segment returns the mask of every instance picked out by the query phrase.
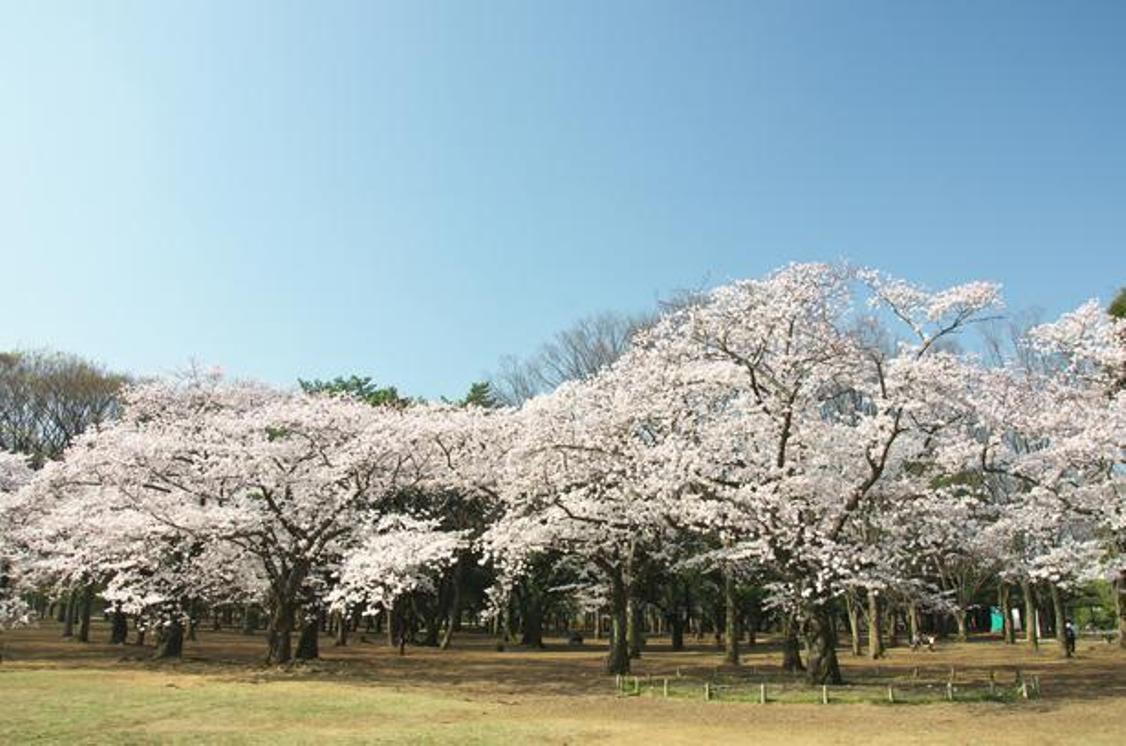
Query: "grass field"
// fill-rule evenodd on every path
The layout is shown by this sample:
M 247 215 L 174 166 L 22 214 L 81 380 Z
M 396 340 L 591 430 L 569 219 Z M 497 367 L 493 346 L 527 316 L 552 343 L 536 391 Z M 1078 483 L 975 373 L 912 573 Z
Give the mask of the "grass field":
M 0 639 L 0 740 L 4 743 L 321 743 L 614 743 L 857 743 L 1126 744 L 1126 656 L 1107 644 L 1082 642 L 1077 660 L 1059 660 L 1050 644 L 1039 651 L 982 640 L 942 646 L 934 653 L 895 648 L 878 666 L 841 650 L 847 678 L 859 685 L 832 691 L 831 705 L 815 704 L 820 696 L 775 673 L 780 654 L 770 644 L 753 647 L 739 671 L 719 669 L 720 652 L 704 644 L 677 654 L 655 640 L 636 664 L 641 696 L 619 696 L 613 678 L 600 673 L 601 651 L 596 643 L 577 649 L 558 643 L 543 651 L 496 651 L 488 638 L 465 635 L 448 651 L 410 647 L 404 657 L 380 644 L 355 641 L 344 649 L 323 638 L 323 661 L 284 668 L 262 666 L 263 638 L 207 630 L 187 645 L 183 662 L 159 663 L 150 660 L 151 649 L 62 640 L 54 623 L 35 628 L 5 632 Z M 998 681 L 1011 686 L 1018 670 L 1041 681 L 1041 698 L 1000 701 L 940 701 L 952 665 L 958 690 L 974 700 L 993 670 Z M 887 685 L 923 692 L 928 681 L 936 684 L 928 704 L 888 704 L 879 700 Z M 716 682 L 715 701 L 703 702 L 702 681 Z M 758 683 L 769 683 L 770 703 L 757 704 Z M 663 679 L 670 678 L 672 697 L 663 698 Z M 105 640 L 109 632 L 98 626 L 94 639 Z

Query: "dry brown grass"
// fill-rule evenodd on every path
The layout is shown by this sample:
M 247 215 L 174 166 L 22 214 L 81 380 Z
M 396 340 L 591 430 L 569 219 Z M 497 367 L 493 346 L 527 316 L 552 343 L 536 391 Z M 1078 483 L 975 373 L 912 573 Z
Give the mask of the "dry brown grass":
M 329 638 L 322 639 L 323 661 L 284 668 L 261 666 L 264 639 L 203 629 L 199 641 L 187 643 L 183 662 L 152 662 L 150 649 L 62 640 L 55 624 L 3 634 L 5 662 L 0 665 L 0 701 L 26 709 L 26 714 L 0 714 L 0 741 L 5 732 L 50 740 L 227 741 L 305 741 L 327 736 L 339 740 L 399 742 L 694 743 L 706 742 L 873 743 L 1126 743 L 1126 655 L 1106 643 L 1081 642 L 1078 659 L 1060 660 L 1051 644 L 1036 651 L 985 640 L 941 646 L 935 653 L 896 648 L 878 664 L 841 652 L 847 678 L 861 682 L 910 681 L 917 666 L 923 679 L 945 680 L 952 665 L 958 682 L 985 682 L 992 668 L 999 681 L 1011 681 L 1017 670 L 1041 678 L 1043 698 L 1031 701 L 909 705 L 847 704 L 830 705 L 738 702 L 615 696 L 613 680 L 601 672 L 602 647 L 596 643 L 574 649 L 556 640 L 544 651 L 496 651 L 485 636 L 463 635 L 449 651 L 410 647 L 404 657 L 376 640 L 334 649 Z M 712 679 L 722 656 L 712 645 L 698 645 L 677 654 L 657 640 L 634 665 L 638 676 L 675 677 L 678 668 L 686 681 Z M 776 670 L 781 654 L 770 644 L 753 647 L 739 671 L 720 671 L 723 678 L 786 681 Z M 81 712 L 52 730 L 68 700 L 82 703 Z M 178 702 L 174 712 L 148 709 L 165 701 Z M 105 640 L 107 631 L 98 626 L 94 637 Z M 117 691 L 107 704 L 99 697 Z

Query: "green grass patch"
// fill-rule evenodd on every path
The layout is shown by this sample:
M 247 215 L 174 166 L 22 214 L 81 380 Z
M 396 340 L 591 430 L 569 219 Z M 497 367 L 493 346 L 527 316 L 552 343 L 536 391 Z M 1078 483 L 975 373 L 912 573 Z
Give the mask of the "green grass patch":
M 490 702 L 469 702 L 418 691 L 397 691 L 384 687 L 320 681 L 233 681 L 176 672 L 81 670 L 0 670 L 0 731 L 5 742 L 130 743 L 186 743 L 206 740 L 227 743 L 304 743 L 326 738 L 339 742 L 387 743 L 447 743 L 480 744 L 523 741 L 546 735 L 567 736 L 565 732 L 551 733 L 552 724 L 511 722 L 497 716 L 498 704 Z

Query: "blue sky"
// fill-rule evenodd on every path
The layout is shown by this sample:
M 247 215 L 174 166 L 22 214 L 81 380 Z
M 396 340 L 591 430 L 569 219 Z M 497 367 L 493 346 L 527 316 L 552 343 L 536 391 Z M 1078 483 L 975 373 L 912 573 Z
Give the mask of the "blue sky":
M 457 395 L 506 353 L 523 354 L 579 316 L 605 309 L 642 310 L 675 291 L 763 273 L 790 260 L 849 258 L 934 286 L 978 277 L 1001 281 L 1013 308 L 1038 306 L 1051 315 L 1126 283 L 1126 2 L 662 2 L 59 3 L 3 2 L 0 48 L 0 348 L 52 346 L 141 373 L 169 372 L 193 358 L 274 383 L 357 371 L 422 396 Z

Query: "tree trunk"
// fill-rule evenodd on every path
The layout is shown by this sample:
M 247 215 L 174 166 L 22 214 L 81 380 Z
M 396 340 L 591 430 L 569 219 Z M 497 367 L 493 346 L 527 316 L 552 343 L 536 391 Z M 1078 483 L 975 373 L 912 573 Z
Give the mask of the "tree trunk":
M 268 633 L 268 647 L 267 664 L 282 664 L 290 662 L 292 655 L 292 646 L 291 637 L 295 622 L 295 603 L 289 599 L 275 598 L 273 611 L 271 616 Z
M 724 661 L 726 665 L 736 666 L 740 665 L 740 658 L 738 624 L 738 618 L 739 612 L 736 591 L 734 573 L 731 568 L 727 566 L 724 576 L 724 599 L 725 603 L 724 642 L 725 650 Z
M 807 680 L 811 685 L 842 684 L 842 678 L 836 654 L 836 636 L 830 609 L 826 606 L 817 606 L 812 609 L 809 616 L 807 633 L 808 655 Z
M 90 628 L 94 593 L 93 584 L 87 584 L 83 588 L 79 606 L 79 625 L 78 640 L 81 642 L 90 642 Z
M 1003 615 L 1003 639 L 1006 644 L 1015 644 L 1015 631 L 1012 618 L 1012 608 L 1011 591 L 1008 583 L 1002 580 L 999 584 L 998 591 L 998 598 L 999 606 Z
M 964 642 L 968 640 L 967 626 L 966 621 L 967 617 L 967 613 L 965 609 L 958 606 L 953 612 L 957 628 L 957 640 Z
M 118 604 L 111 613 L 111 631 L 110 644 L 125 644 L 127 636 L 127 617 Z
M 56 613 L 56 621 L 63 624 L 66 620 L 66 616 L 70 595 L 68 592 L 66 595 L 58 600 L 55 605 Z
M 668 625 L 670 630 L 671 648 L 674 651 L 680 651 L 684 650 L 684 634 L 685 620 L 679 605 L 674 605 L 672 612 L 668 617 Z
M 349 622 L 348 615 L 341 611 L 333 612 L 335 620 L 335 635 L 334 646 L 346 646 L 348 640 Z
M 606 672 L 613 674 L 628 674 L 630 670 L 630 660 L 627 634 L 628 614 L 627 592 L 620 568 L 614 570 L 611 574 L 611 590 L 610 594 L 611 612 L 611 632 L 609 650 L 606 661 Z
M 637 659 L 641 657 L 643 641 L 643 616 L 640 602 L 631 595 L 627 598 L 627 640 L 630 659 Z
M 846 608 L 850 630 L 851 640 L 851 651 L 852 655 L 858 657 L 862 655 L 862 644 L 860 630 L 860 609 L 856 599 L 852 593 L 846 594 Z
M 920 621 L 917 601 L 913 599 L 908 603 L 908 624 L 911 644 L 914 644 L 916 640 L 920 639 Z
M 513 600 L 511 592 L 506 598 L 505 603 L 500 620 L 500 632 L 501 638 L 506 644 L 512 641 L 513 635 L 513 616 L 512 612 L 513 608 Z
M 1126 570 L 1122 570 L 1119 574 L 1116 580 L 1115 586 L 1116 594 L 1115 592 L 1116 607 L 1118 619 L 1118 644 L 1121 649 L 1126 649 Z
M 805 670 L 800 654 L 798 629 L 799 625 L 797 619 L 791 614 L 785 614 L 782 621 L 783 653 L 782 670 L 792 673 Z
M 64 621 L 64 628 L 62 634 L 63 637 L 73 637 L 74 633 L 74 623 L 76 619 L 77 609 L 77 594 L 74 590 L 68 593 Z
M 399 629 L 402 622 L 400 610 L 402 602 L 402 598 L 396 598 L 386 608 L 384 614 L 386 618 L 386 623 L 387 645 L 392 648 L 398 646 L 399 636 Z
M 440 644 L 440 649 L 444 650 L 448 649 L 451 643 L 453 634 L 457 629 L 461 611 L 461 591 L 463 572 L 463 561 L 460 556 L 454 567 L 452 581 L 452 594 L 448 611 L 446 627 L 442 636 Z
M 1039 641 L 1038 636 L 1036 610 L 1036 606 L 1033 587 L 1029 581 L 1026 580 L 1021 583 L 1024 599 L 1026 635 L 1026 639 L 1034 648 L 1038 648 Z
M 1072 657 L 1066 633 L 1066 612 L 1061 592 L 1059 586 L 1054 583 L 1050 583 L 1049 588 L 1050 596 L 1053 608 L 1055 624 L 1055 633 L 1061 657 L 1066 658 Z
M 260 621 L 259 616 L 259 611 L 257 605 L 247 605 L 244 607 L 241 631 L 242 635 L 253 635 L 257 629 Z
M 529 588 L 524 598 L 524 609 L 521 642 L 522 646 L 540 648 L 544 648 L 543 635 L 543 629 L 544 613 L 542 597 L 538 588 Z
M 313 660 L 319 658 L 319 629 L 318 618 L 316 614 L 307 610 L 306 615 L 301 626 L 295 657 L 300 660 Z
M 880 608 L 878 591 L 870 588 L 867 592 L 868 641 L 868 656 L 874 660 L 880 658 L 883 653 L 883 647 L 880 623 Z
M 188 607 L 189 614 L 187 628 L 187 639 L 193 642 L 197 640 L 197 627 L 199 616 L 199 602 L 193 600 Z
M 754 647 L 757 643 L 757 633 L 762 617 L 761 603 L 756 600 L 750 607 L 745 618 L 745 638 L 749 648 Z
M 886 606 L 884 614 L 886 629 L 886 648 L 896 647 L 898 643 L 897 616 L 897 608 L 889 602 Z
M 438 603 L 430 603 L 431 599 L 414 594 L 411 599 L 412 618 L 422 621 L 424 632 L 418 644 L 428 647 L 439 647 L 439 620 L 442 616 Z
M 159 659 L 180 658 L 183 650 L 184 632 L 182 621 L 177 617 L 162 628 L 159 643 L 154 657 Z

